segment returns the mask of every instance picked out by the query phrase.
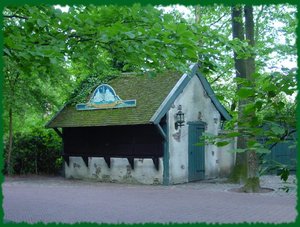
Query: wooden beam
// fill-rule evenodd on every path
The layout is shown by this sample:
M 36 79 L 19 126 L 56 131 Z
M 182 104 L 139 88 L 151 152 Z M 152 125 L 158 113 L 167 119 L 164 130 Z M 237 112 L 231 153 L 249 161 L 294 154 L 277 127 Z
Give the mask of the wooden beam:
M 157 171 L 159 170 L 159 158 L 157 157 L 153 158 L 152 159 L 154 164 Z
M 87 168 L 88 166 L 88 156 L 81 156 L 81 157 L 83 160 Z
M 53 128 L 58 135 L 62 138 L 63 136 L 62 132 L 57 129 L 58 128 Z
M 111 165 L 110 158 L 111 157 L 104 157 L 104 159 L 108 167 L 110 168 L 110 163 Z
M 165 141 L 168 141 L 168 138 L 166 134 L 159 123 L 157 124 L 156 125 L 156 126 L 159 132 Z
M 63 155 L 64 160 L 69 167 L 69 156 L 67 155 Z
M 132 169 L 134 169 L 134 158 L 133 157 L 129 157 L 127 158 L 129 163 L 130 164 Z

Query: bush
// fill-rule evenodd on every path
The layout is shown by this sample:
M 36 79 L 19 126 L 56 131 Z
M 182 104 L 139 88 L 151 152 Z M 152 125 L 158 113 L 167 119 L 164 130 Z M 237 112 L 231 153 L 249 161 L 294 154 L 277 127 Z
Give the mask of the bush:
M 11 156 L 11 165 L 13 169 L 13 174 L 57 174 L 61 171 L 62 165 L 62 160 L 60 157 L 62 146 L 61 138 L 52 130 L 39 128 L 35 128 L 29 133 L 16 133 L 13 138 L 13 148 Z M 7 155 L 8 147 L 8 142 L 7 137 L 4 141 L 5 149 L 5 154 Z M 5 168 L 4 173 L 8 172 Z M 6 161 L 6 155 L 5 156 Z

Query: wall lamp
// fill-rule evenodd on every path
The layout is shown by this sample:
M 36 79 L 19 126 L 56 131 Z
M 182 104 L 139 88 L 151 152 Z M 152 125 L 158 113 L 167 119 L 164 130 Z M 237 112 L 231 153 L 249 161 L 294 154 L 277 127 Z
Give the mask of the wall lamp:
M 180 104 L 178 107 L 178 111 L 175 116 L 175 128 L 177 131 L 178 127 L 180 127 L 184 126 L 184 121 L 185 123 L 184 118 L 184 113 L 182 111 L 182 107 Z

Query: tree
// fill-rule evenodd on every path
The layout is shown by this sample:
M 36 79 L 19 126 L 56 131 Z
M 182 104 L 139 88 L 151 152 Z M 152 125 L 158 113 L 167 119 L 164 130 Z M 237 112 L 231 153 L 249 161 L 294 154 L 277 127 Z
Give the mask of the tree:
M 260 170 L 259 161 L 259 157 L 264 154 L 270 152 L 270 149 L 278 143 L 283 141 L 294 131 L 295 125 L 295 111 L 291 111 L 283 118 L 284 113 L 287 113 L 287 109 L 295 109 L 295 103 L 288 100 L 287 97 L 294 93 L 296 88 L 295 72 L 294 69 L 280 68 L 275 74 L 272 68 L 267 68 L 271 62 L 275 62 L 268 56 L 276 51 L 277 46 L 284 57 L 293 59 L 295 48 L 291 37 L 294 37 L 295 27 L 285 36 L 289 37 L 287 41 L 289 47 L 285 48 L 283 44 L 279 44 L 274 40 L 278 40 L 274 27 L 270 30 L 271 22 L 276 22 L 277 14 L 274 10 L 278 7 L 270 6 L 255 7 L 247 6 L 240 6 L 236 7 L 232 7 L 231 15 L 233 39 L 231 40 L 222 39 L 225 45 L 230 47 L 230 51 L 234 50 L 234 63 L 236 71 L 236 77 L 233 82 L 236 86 L 229 85 L 235 93 L 225 92 L 222 88 L 225 82 L 221 79 L 233 77 L 231 75 L 217 76 L 216 80 L 208 77 L 213 83 L 216 93 L 220 92 L 224 98 L 220 101 L 229 100 L 228 104 L 231 104 L 231 113 L 234 119 L 226 125 L 227 132 L 217 137 L 207 135 L 203 137 L 218 146 L 223 146 L 228 144 L 226 138 L 233 138 L 238 136 L 238 149 L 235 150 L 236 154 L 236 165 L 234 170 L 232 176 L 236 181 L 245 183 L 244 191 L 254 191 L 259 190 L 259 184 L 258 171 Z M 287 11 L 293 10 L 287 8 L 285 13 L 281 10 L 282 15 L 289 14 L 289 16 L 282 16 L 279 21 L 284 22 L 287 27 L 292 24 L 290 19 L 291 15 Z M 226 21 L 218 20 L 222 15 L 215 14 L 215 25 L 222 26 Z M 202 24 L 205 24 L 204 17 L 205 9 L 201 9 Z M 227 54 L 228 58 L 224 60 L 231 65 L 231 54 Z M 231 74 L 231 70 L 222 70 L 220 74 Z M 217 66 L 212 74 L 219 74 Z M 262 138 L 266 139 L 264 144 L 260 143 Z M 264 30 L 264 37 L 258 35 Z M 266 20 L 272 17 L 272 21 Z M 284 26 L 280 30 L 286 30 Z M 221 85 L 217 85 L 220 79 Z M 238 131 L 234 128 L 238 125 Z M 258 46 L 253 44 L 258 42 Z M 226 139 L 221 142 L 220 139 Z M 278 59 L 277 64 L 281 61 Z M 277 6 L 281 9 L 285 8 Z M 287 50 L 290 48 L 294 50 Z
M 246 150 L 247 170 L 247 179 L 246 183 L 244 187 L 244 190 L 248 192 L 257 192 L 261 189 L 260 188 L 258 169 L 258 160 L 256 150 L 248 150 L 247 152 Z M 249 46 L 252 50 L 253 49 L 255 44 L 254 37 L 254 28 L 253 11 L 253 7 L 251 6 L 246 6 L 248 5 L 244 6 L 245 24 L 245 36 L 246 38 L 249 42 Z M 255 83 L 253 76 L 255 72 L 255 57 L 253 51 L 250 56 L 246 59 L 245 64 L 246 62 L 246 78 L 254 83 Z M 250 116 L 251 118 L 255 118 L 255 112 L 253 112 Z M 253 98 L 248 99 L 248 103 L 254 102 Z M 256 137 L 251 139 L 256 140 Z M 241 119 L 244 120 L 246 119 Z
M 7 155 L 7 164 L 10 171 L 11 154 L 13 143 L 13 132 L 23 130 L 20 126 L 24 124 L 22 115 L 35 114 L 42 116 L 41 119 L 49 119 L 49 117 L 66 98 L 74 84 L 80 83 L 91 75 L 98 76 L 117 74 L 128 71 L 145 72 L 151 74 L 155 71 L 170 69 L 183 71 L 187 70 L 187 59 L 193 62 L 197 61 L 197 39 L 195 34 L 199 33 L 198 28 L 190 26 L 183 21 L 168 14 L 162 14 L 161 10 L 150 6 L 143 7 L 138 4 L 131 6 L 97 6 L 91 5 L 70 7 L 69 13 L 64 13 L 52 6 L 45 5 L 33 6 L 14 6 L 6 7 L 3 12 L 4 22 L 4 99 L 5 133 L 9 138 L 9 147 Z M 15 131 L 13 126 L 20 122 Z M 92 80 L 87 86 L 94 86 Z
M 44 21 L 47 17 L 54 16 L 59 12 L 52 10 L 47 10 L 43 6 L 35 7 L 23 6 L 25 7 L 15 7 L 5 8 L 3 12 L 4 22 L 4 95 L 3 104 L 8 112 L 4 111 L 4 116 L 8 118 L 9 125 L 4 124 L 5 134 L 8 130 L 9 146 L 7 156 L 7 163 L 8 173 L 12 174 L 11 163 L 11 157 L 13 142 L 13 131 L 14 119 L 18 119 L 20 124 L 18 130 L 24 129 L 24 114 L 29 112 L 31 113 L 38 113 L 40 119 L 43 119 L 57 107 L 61 101 L 63 96 L 63 91 L 57 92 L 57 88 L 66 88 L 68 85 L 69 78 L 64 69 L 64 55 L 61 51 L 64 45 L 63 41 L 51 36 L 50 28 L 55 31 L 54 21 L 51 27 L 46 25 L 48 24 Z
M 231 8 L 232 12 L 231 11 L 232 23 L 232 35 L 233 39 L 237 39 L 241 41 L 244 40 L 245 36 L 243 20 L 243 11 L 241 6 L 236 6 Z M 247 177 L 247 155 L 244 151 L 243 153 L 237 153 L 236 158 L 236 162 L 234 171 L 234 175 L 238 178 L 234 180 L 240 180 L 244 181 Z M 246 66 L 244 58 L 238 57 L 238 53 L 234 50 L 234 59 L 236 72 L 236 76 L 242 78 L 246 78 Z M 240 148 L 245 148 L 246 146 L 246 142 L 245 138 L 240 136 L 237 140 L 237 147 Z M 239 101 L 239 114 L 238 116 L 241 121 L 242 118 L 242 113 L 243 101 Z M 238 86 L 238 91 L 240 88 L 240 86 Z
M 249 111 L 249 107 L 253 107 L 253 102 L 255 106 L 255 104 L 259 103 L 257 107 L 260 108 L 262 104 L 260 100 L 254 99 L 258 97 L 256 93 L 253 93 L 258 80 L 257 79 L 258 75 L 254 76 L 256 72 L 255 67 L 255 56 L 253 51 L 255 46 L 254 34 L 255 28 L 254 30 L 253 7 L 251 6 L 244 6 L 245 28 L 245 37 L 249 43 L 250 54 L 243 63 L 245 66 L 245 78 L 248 83 L 248 87 L 240 87 L 237 93 L 244 95 L 246 90 L 250 91 L 250 95 L 246 95 L 245 99 L 240 98 L 239 107 L 239 117 L 238 126 L 244 128 L 249 131 L 244 133 L 242 129 L 242 133 L 238 139 L 240 140 L 242 135 L 242 143 L 238 144 L 238 149 L 243 149 L 246 157 L 245 157 L 247 169 L 246 174 L 246 181 L 243 190 L 247 192 L 258 192 L 260 189 L 259 176 L 258 153 L 262 152 L 266 152 L 266 149 L 259 145 L 259 139 L 258 135 L 256 128 L 265 126 L 264 120 L 259 124 L 257 115 L 258 111 L 255 111 L 255 108 Z M 275 117 L 271 120 L 272 124 L 276 124 L 278 120 Z M 270 94 L 269 92 L 269 96 L 273 97 L 277 94 Z M 251 125 L 243 123 L 245 122 L 250 122 Z M 233 25 L 233 34 L 235 34 L 235 30 Z M 274 86 L 272 91 L 275 91 L 276 86 Z M 253 127 L 253 131 L 249 133 L 251 131 L 251 127 Z M 234 61 L 238 61 L 236 57 Z M 241 92 L 243 88 L 245 92 Z M 291 90 L 295 89 L 290 87 Z M 285 89 L 282 90 L 284 93 Z M 276 109 L 279 110 L 278 106 Z M 288 94 L 290 91 L 287 91 Z M 233 20 L 233 24 L 235 23 Z M 234 15 L 233 18 L 234 21 Z

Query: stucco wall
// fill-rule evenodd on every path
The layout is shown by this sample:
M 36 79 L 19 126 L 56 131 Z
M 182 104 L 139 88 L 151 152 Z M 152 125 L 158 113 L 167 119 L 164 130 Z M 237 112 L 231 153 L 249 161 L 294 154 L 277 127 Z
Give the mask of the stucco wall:
M 163 178 L 163 165 L 162 158 L 160 158 L 159 163 L 159 170 L 157 171 L 153 163 L 152 159 L 134 159 L 134 169 L 132 169 L 127 159 L 123 158 L 111 158 L 111 165 L 109 169 L 103 157 L 102 158 L 90 157 L 88 162 L 90 167 L 87 167 L 81 157 L 70 157 L 69 162 L 69 166 L 65 164 L 65 178 L 92 179 L 100 181 L 109 182 L 137 183 L 148 184 L 162 184 Z
M 220 123 L 220 114 L 215 107 L 211 100 L 207 95 L 203 88 L 201 83 L 197 76 L 194 76 L 175 101 L 168 113 L 169 133 L 169 155 L 170 153 L 169 167 L 170 183 L 181 183 L 189 181 L 188 180 L 188 122 L 198 121 L 202 121 L 206 123 L 207 127 L 205 131 L 214 134 L 218 134 Z M 219 176 L 220 167 L 219 163 L 227 160 L 233 158 L 229 155 L 225 156 L 219 156 L 220 149 L 213 145 L 205 145 L 205 178 L 213 178 Z M 185 125 L 177 130 L 175 130 L 175 116 L 178 110 L 178 105 L 182 105 L 182 110 L 185 115 Z M 222 167 L 226 168 L 226 165 L 222 165 Z M 218 159 L 222 157 L 222 161 Z

